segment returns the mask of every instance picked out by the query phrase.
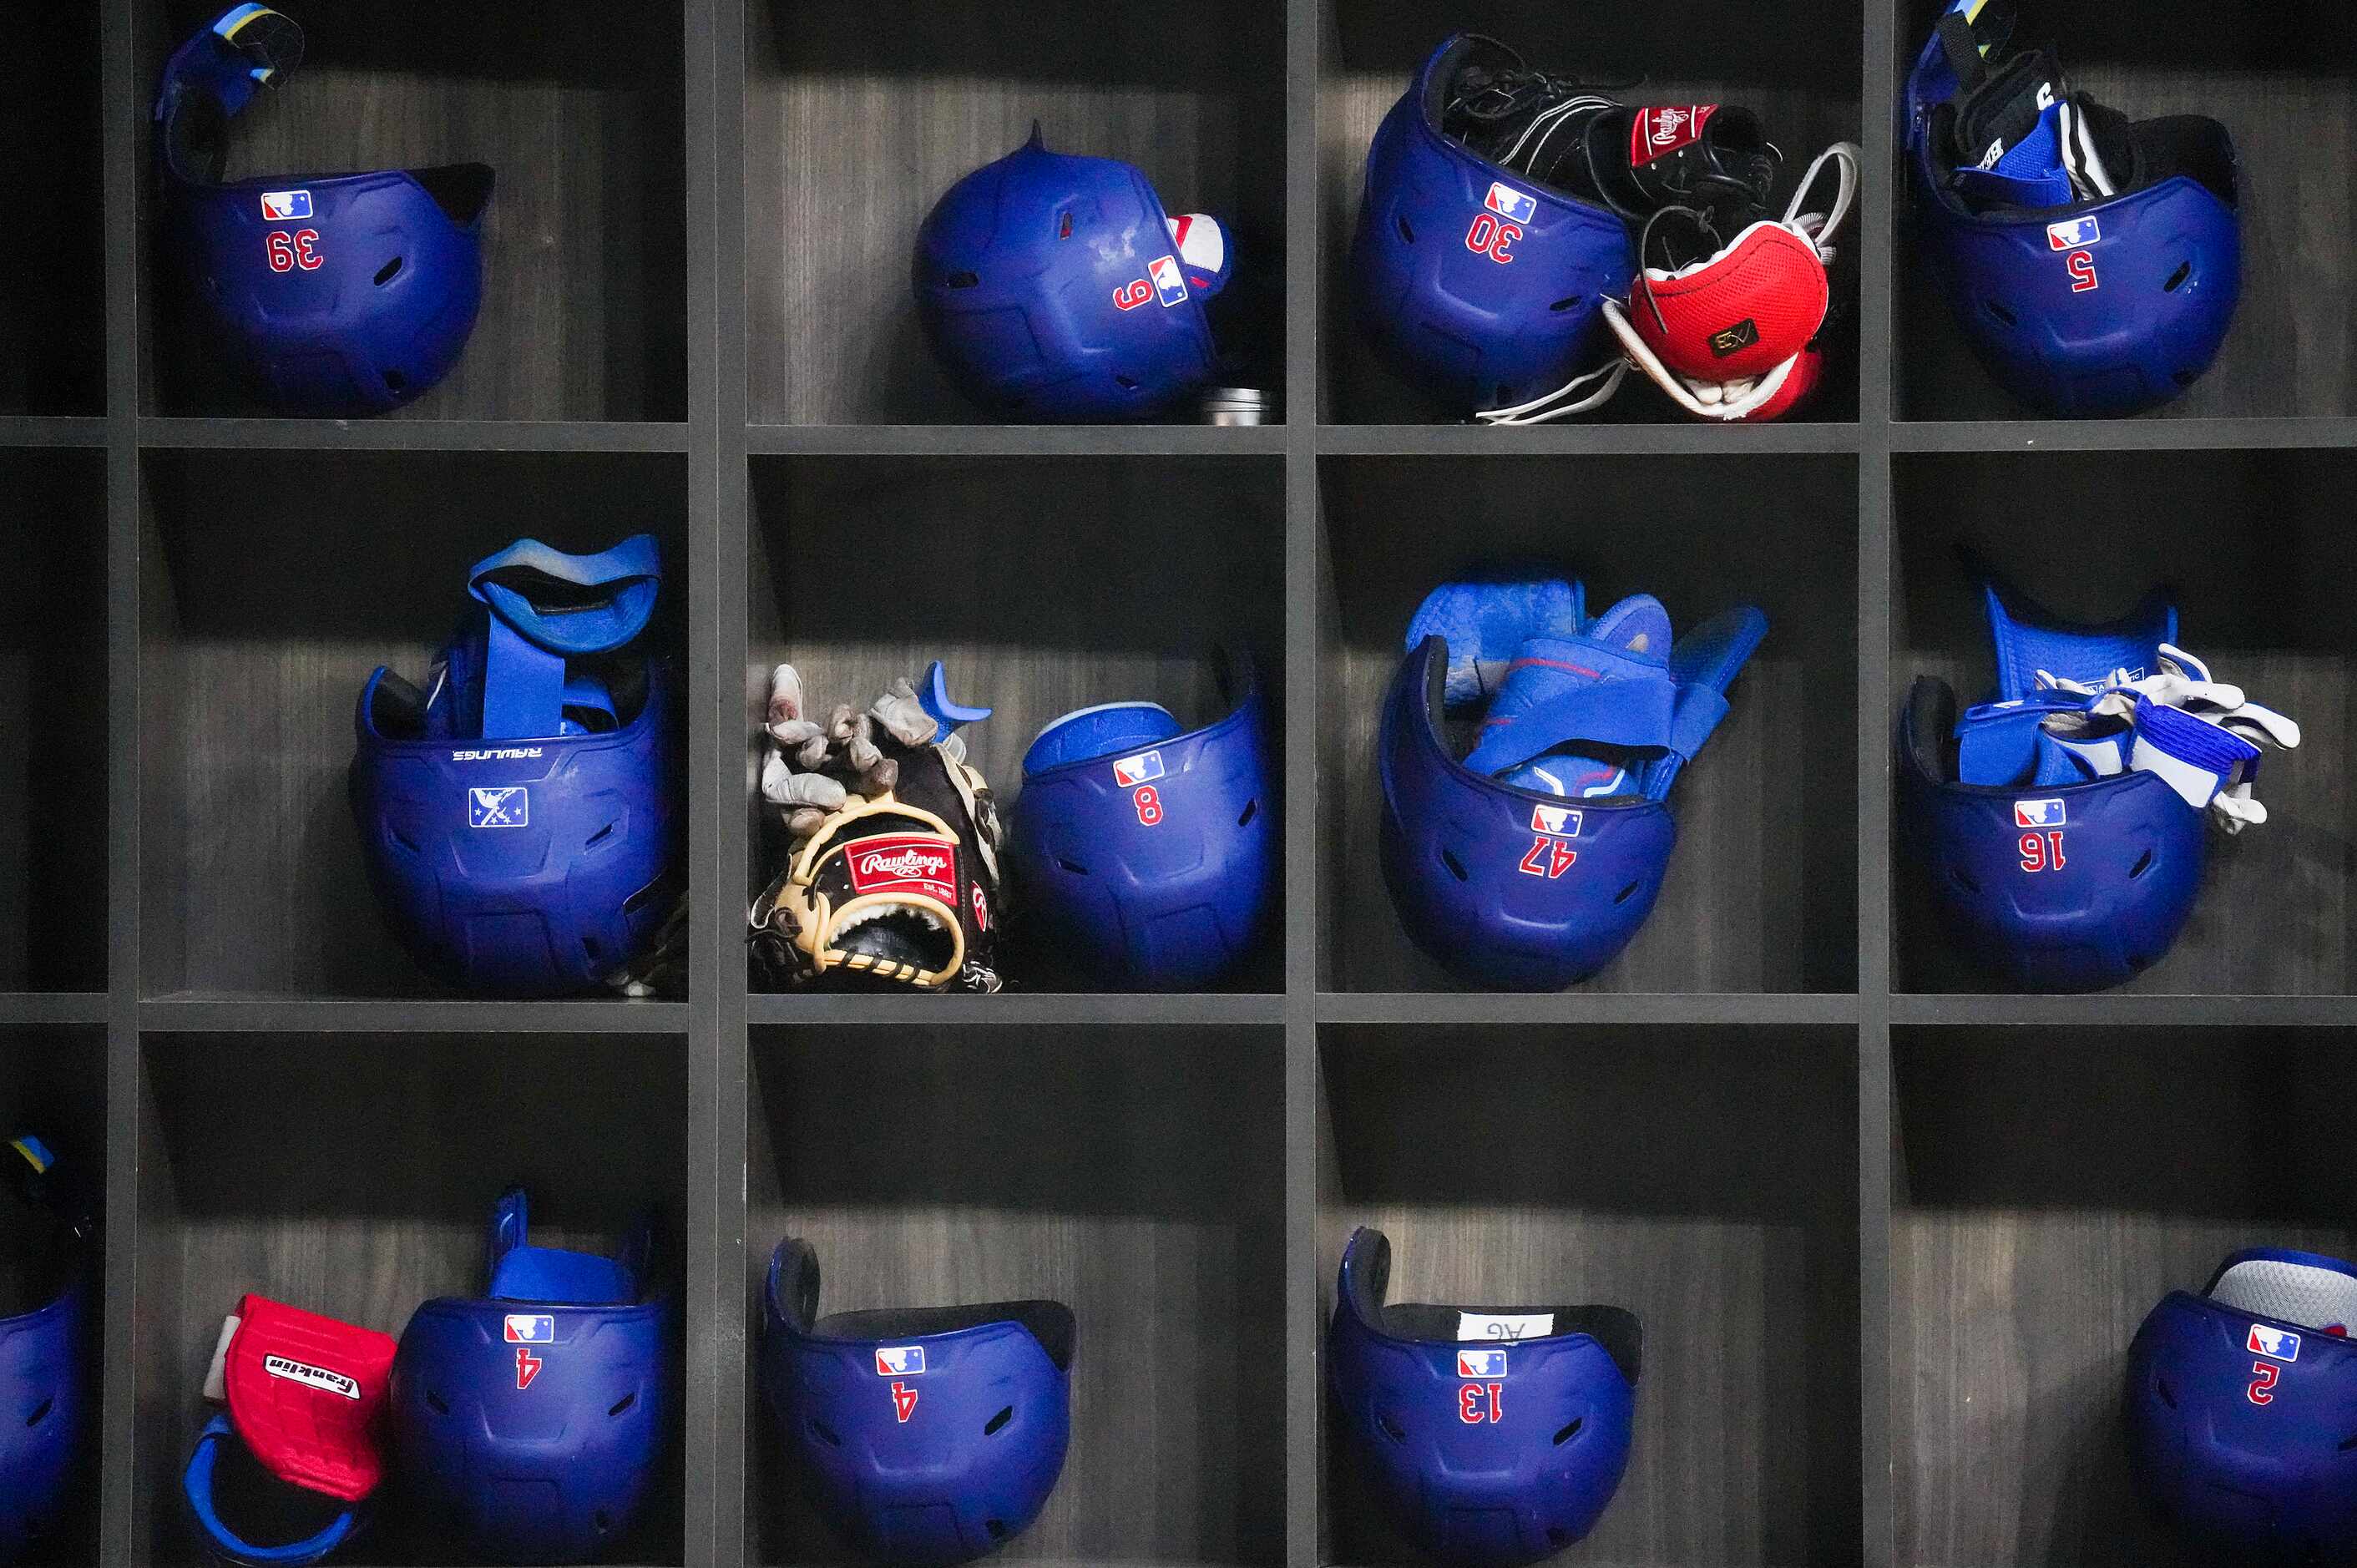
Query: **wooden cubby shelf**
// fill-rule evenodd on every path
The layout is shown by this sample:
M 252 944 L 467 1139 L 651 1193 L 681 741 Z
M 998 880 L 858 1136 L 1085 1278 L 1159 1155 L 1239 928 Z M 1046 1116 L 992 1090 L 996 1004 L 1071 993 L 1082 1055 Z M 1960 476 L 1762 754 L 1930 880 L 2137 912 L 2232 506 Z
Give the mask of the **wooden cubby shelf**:
M 94 1434 L 55 1557 L 78 1568 L 194 1567 L 177 1484 L 219 1315 L 250 1287 L 393 1330 L 425 1294 L 469 1286 L 484 1206 L 511 1178 L 581 1244 L 654 1204 L 687 1328 L 665 1489 L 622 1559 L 661 1568 L 816 1568 L 852 1562 L 801 1500 L 759 1396 L 757 1282 L 780 1233 L 822 1245 L 830 1309 L 1050 1293 L 1080 1311 L 1073 1454 L 1050 1507 L 1006 1562 L 1199 1568 L 1405 1566 L 1330 1427 L 1319 1354 L 1347 1228 L 1389 1228 L 1407 1294 L 1573 1294 L 1638 1307 L 1647 1321 L 1635 1463 L 1617 1504 L 1562 1568 L 1942 1568 L 2180 1562 L 2132 1504 L 2112 1423 L 2126 1337 L 2151 1303 L 2241 1243 L 2352 1249 L 2347 1098 L 2357 1041 L 2357 585 L 2344 518 L 2357 478 L 2357 255 L 2347 243 L 2357 71 L 2329 6 L 2225 30 L 2194 0 L 2026 0 L 2079 82 L 2139 113 L 2212 113 L 2235 131 L 2248 188 L 2243 307 L 2217 366 L 2178 403 L 2133 421 L 2048 422 L 1996 392 L 1916 268 L 1894 105 L 1934 0 L 1565 6 L 1544 0 L 1214 0 L 1184 12 L 1049 1 L 579 0 L 425 27 L 397 0 L 282 0 L 311 33 L 311 64 L 236 134 L 237 173 L 479 157 L 497 167 L 482 314 L 457 373 L 388 420 L 281 418 L 227 387 L 173 317 L 148 134 L 160 61 L 225 0 L 92 0 L 0 64 L 16 136 L 0 167 L 23 220 L 0 245 L 0 1124 L 38 1123 L 104 1191 Z M 1512 431 L 1454 422 L 1390 377 L 1359 342 L 1345 265 L 1369 134 L 1428 49 L 1455 27 L 1496 34 L 1551 69 L 1758 107 L 1787 150 L 1857 140 L 1864 184 L 1841 244 L 1824 390 L 1792 422 L 1708 427 L 1634 387 L 1604 417 Z M 777 993 L 748 961 L 744 906 L 769 854 L 754 725 L 771 664 L 791 660 L 827 704 L 944 660 L 954 696 L 998 710 L 966 735 L 1005 806 L 1039 726 L 1085 703 L 1145 696 L 1208 720 L 1217 645 L 1250 650 L 1267 697 L 1284 873 L 1262 939 L 1215 989 L 1108 993 L 1010 946 L 1000 996 Z M 388 939 L 367 888 L 344 792 L 354 697 L 376 663 L 418 672 L 451 620 L 464 567 L 521 534 L 595 548 L 642 529 L 664 550 L 659 644 L 682 672 L 691 961 L 682 998 L 483 1002 L 437 985 Z M 1467 991 L 1407 942 L 1382 881 L 1373 732 L 1408 612 L 1435 581 L 1497 560 L 1547 561 L 1609 602 L 1652 591 L 1681 628 L 1748 600 L 1772 627 L 1675 801 L 1682 840 L 1652 922 L 1601 975 L 1560 995 Z M 2220 849 L 2186 937 L 2136 983 L 2095 996 L 1999 994 L 1948 950 L 1920 899 L 1893 808 L 1892 721 L 1914 674 L 1987 678 L 1959 546 L 1989 554 L 2061 611 L 2096 617 L 2173 582 L 2189 645 L 2307 731 L 2261 785 L 2275 820 Z M 1260 425 L 1005 425 L 961 402 L 927 357 L 909 298 L 912 230 L 950 180 L 1019 144 L 1036 117 L 1051 145 L 1137 162 L 1174 206 L 1229 219 L 1243 266 L 1222 346 L 1268 405 Z M 350 1560 L 412 1568 L 436 1554 L 392 1519 Z M 2287 1122 L 2255 1086 L 2287 1061 L 2316 1077 Z

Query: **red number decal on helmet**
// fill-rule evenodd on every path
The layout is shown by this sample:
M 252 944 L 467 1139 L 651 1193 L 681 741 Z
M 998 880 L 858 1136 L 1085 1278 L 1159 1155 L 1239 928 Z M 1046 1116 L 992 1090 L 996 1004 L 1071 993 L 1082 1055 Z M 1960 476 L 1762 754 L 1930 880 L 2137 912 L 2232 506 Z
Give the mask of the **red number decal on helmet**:
M 1499 264 L 1510 264 L 1513 259 L 1509 247 L 1524 234 L 1519 224 L 1499 220 L 1486 211 L 1478 214 L 1469 231 L 1465 242 L 1468 249 L 1485 255 Z
M 2072 277 L 2071 288 L 2073 293 L 2094 291 L 2100 286 L 2093 256 L 2090 252 L 2082 250 L 2072 252 L 2066 259 L 2066 266 Z
M 1151 281 L 1141 278 L 1129 283 L 1115 291 L 1113 297 L 1116 307 L 1124 311 L 1135 309 L 1151 301 L 1156 295 Z

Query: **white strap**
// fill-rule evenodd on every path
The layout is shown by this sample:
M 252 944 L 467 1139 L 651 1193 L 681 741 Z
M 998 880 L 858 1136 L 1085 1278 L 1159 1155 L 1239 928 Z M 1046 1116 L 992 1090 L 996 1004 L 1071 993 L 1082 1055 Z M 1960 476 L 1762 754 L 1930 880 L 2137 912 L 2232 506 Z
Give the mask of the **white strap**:
M 1793 194 L 1785 215 L 1784 223 L 1816 244 L 1822 259 L 1830 263 L 1833 254 L 1829 243 L 1854 205 L 1860 177 L 1861 149 L 1855 144 L 1841 141 L 1829 145 L 1812 163 Z M 1835 165 L 1837 179 L 1835 201 L 1829 211 L 1822 215 L 1803 213 L 1803 204 L 1827 162 Z
M 1592 410 L 1609 401 L 1619 389 L 1629 367 L 1626 360 L 1615 359 L 1605 366 L 1577 377 L 1557 390 L 1521 404 L 1476 413 L 1475 421 L 1494 425 L 1513 426 L 1531 425 Z M 1574 397 L 1580 390 L 1599 380 L 1602 384 L 1595 392 L 1558 404 L 1558 400 Z M 1609 317 L 1615 305 L 1608 296 L 1603 306 Z
M 1727 422 L 1743 420 L 1777 396 L 1799 364 L 1800 355 L 1793 356 L 1756 380 L 1722 382 L 1690 381 L 1672 371 L 1637 332 L 1622 306 L 1609 297 L 1601 306 L 1606 319 L 1621 344 L 1629 359 L 1681 407 L 1699 419 Z

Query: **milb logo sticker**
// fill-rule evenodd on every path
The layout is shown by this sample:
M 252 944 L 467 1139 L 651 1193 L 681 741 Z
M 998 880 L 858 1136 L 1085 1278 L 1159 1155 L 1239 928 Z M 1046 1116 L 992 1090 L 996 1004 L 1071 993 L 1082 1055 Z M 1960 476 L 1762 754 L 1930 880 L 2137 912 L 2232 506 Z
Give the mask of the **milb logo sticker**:
M 469 827 L 474 828 L 522 828 L 529 825 L 529 798 L 526 787 L 472 787 L 468 793 Z

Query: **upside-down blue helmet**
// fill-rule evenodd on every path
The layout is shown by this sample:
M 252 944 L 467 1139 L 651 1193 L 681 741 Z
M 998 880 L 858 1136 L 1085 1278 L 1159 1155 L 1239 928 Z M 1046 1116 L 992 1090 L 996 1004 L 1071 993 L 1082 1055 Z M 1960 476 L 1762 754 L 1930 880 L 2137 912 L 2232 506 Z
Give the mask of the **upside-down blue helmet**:
M 71 1495 L 90 1415 L 84 1360 L 87 1252 L 96 1224 L 56 1171 L 56 1156 L 37 1135 L 20 1132 L 0 1154 L 14 1176 L 9 1185 L 18 1193 L 43 1235 L 37 1243 L 43 1256 L 25 1271 L 41 1301 L 28 1309 L 0 1319 L 0 1564 L 63 1549 L 59 1515 Z
M 1600 1305 L 1484 1307 L 1386 1303 L 1392 1249 L 1382 1231 L 1354 1230 L 1342 1255 L 1328 1344 L 1329 1379 L 1351 1452 L 1397 1532 L 1442 1562 L 1471 1568 L 1503 1568 L 1537 1562 L 1586 1537 L 1609 1505 L 1629 1462 L 1642 1335 L 1639 1318 L 1625 1309 Z
M 1231 711 L 1192 732 L 1156 703 L 1117 703 L 1080 710 L 1048 725 L 1027 750 L 1010 836 L 1013 862 L 1024 899 L 1039 919 L 1041 934 L 1102 983 L 1162 989 L 1199 986 L 1218 979 L 1240 959 L 1267 906 L 1275 869 L 1276 801 L 1270 787 L 1262 701 L 1249 661 L 1239 657 L 1232 669 L 1222 662 L 1221 684 Z
M 1382 865 L 1391 897 L 1409 937 L 1451 972 L 1472 983 L 1504 989 L 1559 989 L 1590 976 L 1621 952 L 1652 909 L 1677 834 L 1666 800 L 1674 780 L 1728 710 L 1725 692 L 1768 629 L 1764 615 L 1749 607 L 1727 611 L 1672 646 L 1669 618 L 1657 600 L 1638 595 L 1589 620 L 1577 585 L 1463 584 L 1437 589 L 1410 623 L 1407 651 L 1385 699 L 1378 741 Z M 1486 695 L 1478 745 L 1460 761 L 1446 733 L 1447 713 Z M 1561 588 L 1534 617 L 1529 588 Z M 1501 673 L 1491 695 L 1471 672 L 1484 666 Z
M 1516 52 L 1489 37 L 1458 33 L 1438 47 L 1379 126 L 1368 153 L 1363 194 L 1351 255 L 1351 295 L 1360 328 L 1395 373 L 1462 413 L 1519 404 L 1556 391 L 1598 357 L 1603 298 L 1627 291 L 1638 267 L 1628 225 L 1608 207 L 1577 197 L 1480 156 L 1443 131 L 1444 112 L 1469 72 L 1527 69 Z M 1514 229 L 1510 243 L 1474 244 L 1477 225 Z
M 2346 1337 L 2357 1316 L 2357 1269 L 2337 1259 L 2298 1251 L 2256 1248 L 2228 1256 L 2201 1293 L 2172 1292 L 2147 1316 L 2130 1348 L 2124 1405 L 2131 1472 L 2147 1500 L 2198 1543 L 2235 1562 L 2341 1563 L 2357 1553 L 2357 1348 Z
M 2014 985 L 2033 990 L 2085 991 L 2121 983 L 2163 957 L 2190 918 L 2207 854 L 2206 813 L 2190 805 L 2156 772 L 2130 771 L 2091 779 L 2067 751 L 2041 734 L 2036 707 L 1979 709 L 1960 731 L 1955 697 L 1944 681 L 1918 679 L 1900 721 L 1899 752 L 1903 832 L 1932 897 L 1954 940 L 1980 964 Z M 2157 670 L 2161 644 L 2176 640 L 2176 610 L 2158 594 L 2117 623 L 2099 628 L 2063 628 L 1991 582 L 1983 590 L 1996 650 L 1997 703 L 2017 703 L 2036 694 L 2039 671 L 2097 684 L 2119 669 L 2138 676 Z
M 1953 0 L 1906 82 L 1907 136 L 1922 243 L 1964 333 L 1995 379 L 2024 402 L 2050 413 L 2104 415 L 2133 413 L 2175 398 L 2212 363 L 2231 322 L 2242 288 L 2237 156 L 2228 131 L 2206 116 L 2178 116 L 2138 122 L 2069 91 L 2050 50 L 2008 48 L 2009 0 Z
M 1218 361 L 1204 303 L 1222 289 L 1233 269 L 1226 227 L 1204 214 L 1169 216 L 1142 170 L 1121 160 L 1049 152 L 1036 126 L 1027 145 L 962 178 L 937 202 L 918 233 L 911 277 L 920 321 L 937 360 L 963 394 L 988 410 L 1036 421 L 1108 421 L 1152 416 L 1210 382 Z
M 183 275 L 188 304 L 215 349 L 247 385 L 277 408 L 302 414 L 349 416 L 391 410 L 435 386 L 457 361 L 476 319 L 481 291 L 481 219 L 492 191 L 493 172 L 482 164 L 330 175 L 280 175 L 221 183 L 228 124 L 264 85 L 277 86 L 302 60 L 303 33 L 291 19 L 261 5 L 238 4 L 176 50 L 166 68 L 154 113 L 172 253 Z
M 673 1428 L 675 1305 L 649 1277 L 650 1232 L 640 1226 L 616 1257 L 530 1246 L 526 1194 L 517 1187 L 500 1198 L 490 1226 L 485 1296 L 431 1300 L 417 1308 L 402 1337 L 393 1367 L 391 1402 L 394 1445 L 411 1509 L 440 1539 L 455 1539 L 492 1563 L 570 1563 L 592 1560 L 627 1535 L 640 1509 Z
M 390 926 L 423 966 L 464 989 L 499 995 L 538 996 L 576 992 L 596 984 L 646 948 L 665 916 L 676 837 L 670 677 L 663 661 L 630 648 L 651 617 L 661 575 L 655 540 L 640 534 L 603 553 L 572 556 L 526 539 L 477 564 L 468 574 L 472 607 L 439 659 L 425 692 L 380 667 L 359 697 L 350 795 L 371 883 Z
M 1070 1373 L 1077 1330 L 1070 1307 L 1047 1300 L 844 1312 L 819 1317 L 820 1269 L 813 1251 L 800 1240 L 787 1239 L 773 1252 L 767 1278 L 759 1374 L 770 1409 L 823 1517 L 854 1545 L 878 1563 L 898 1565 L 951 1564 L 980 1557 L 1016 1537 L 1037 1518 L 1060 1475 L 1070 1433 Z

